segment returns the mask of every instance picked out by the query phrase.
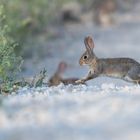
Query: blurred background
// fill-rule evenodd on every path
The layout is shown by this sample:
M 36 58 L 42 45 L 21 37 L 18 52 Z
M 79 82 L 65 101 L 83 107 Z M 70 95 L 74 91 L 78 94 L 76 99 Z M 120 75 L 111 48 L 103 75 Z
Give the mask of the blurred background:
M 21 76 L 32 76 L 36 73 L 40 71 L 41 69 L 46 68 L 48 73 L 48 77 L 54 73 L 56 69 L 59 62 L 64 61 L 68 64 L 68 70 L 65 75 L 67 77 L 76 76 L 81 77 L 86 74 L 87 69 L 84 69 L 84 67 L 80 67 L 78 63 L 80 56 L 83 52 L 85 50 L 83 41 L 85 36 L 89 35 L 93 36 L 96 45 L 95 52 L 98 57 L 131 57 L 139 61 L 140 59 L 139 57 L 140 49 L 139 45 L 140 43 L 139 35 L 140 36 L 140 0 L 50 0 L 0 0 L 4 14 L 0 13 L 0 16 L 5 19 L 4 24 L 8 26 L 8 37 L 18 43 L 18 45 L 15 45 L 14 53 L 20 57 L 24 60 L 23 64 L 21 68 L 22 72 Z

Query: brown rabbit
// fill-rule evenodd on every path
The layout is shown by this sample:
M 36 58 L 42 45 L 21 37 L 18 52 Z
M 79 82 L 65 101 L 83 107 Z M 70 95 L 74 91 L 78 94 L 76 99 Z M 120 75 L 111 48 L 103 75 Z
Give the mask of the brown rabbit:
M 93 49 L 95 47 L 92 38 L 89 36 L 85 38 L 84 42 L 86 47 L 86 51 L 85 52 L 81 57 L 79 61 L 80 65 L 88 65 L 90 70 L 89 71 L 88 75 L 84 78 L 83 78 L 79 80 L 75 82 L 77 83 L 82 83 L 100 76 L 107 76 L 122 79 L 129 82 L 140 84 L 140 64 L 136 61 L 130 58 L 109 58 L 105 59 L 99 58 L 94 54 Z
M 71 84 L 75 85 L 79 84 L 74 82 L 76 81 L 79 79 L 77 78 L 70 78 L 64 79 L 62 78 L 62 74 L 63 74 L 67 67 L 67 64 L 65 62 L 61 62 L 58 66 L 57 70 L 54 74 L 49 80 L 48 85 L 51 86 L 56 86 L 60 84 L 61 83 L 63 83 L 65 85 Z

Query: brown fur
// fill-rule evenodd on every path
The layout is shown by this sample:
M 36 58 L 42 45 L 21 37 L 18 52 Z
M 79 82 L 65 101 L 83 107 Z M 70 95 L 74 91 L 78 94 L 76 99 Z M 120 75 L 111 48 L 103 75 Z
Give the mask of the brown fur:
M 89 36 L 90 37 L 86 37 L 84 43 L 85 41 L 86 51 L 81 57 L 79 61 L 80 65 L 88 65 L 90 69 L 89 73 L 88 74 L 85 78 L 83 78 L 80 80 L 76 81 L 76 83 L 82 83 L 94 78 L 101 76 L 106 76 L 123 79 L 124 80 L 129 82 L 138 83 L 139 85 L 140 81 L 140 64 L 136 61 L 130 58 L 113 58 L 101 59 L 97 57 L 96 56 L 93 51 L 94 45 L 94 43 L 91 37 Z
M 58 66 L 57 70 L 51 78 L 49 79 L 48 84 L 50 86 L 56 86 L 60 84 L 61 83 L 63 83 L 65 85 L 71 84 L 76 85 L 79 83 L 74 82 L 80 79 L 76 78 L 68 78 L 66 79 L 62 78 L 62 74 L 63 74 L 67 66 L 68 65 L 64 62 L 61 62 Z

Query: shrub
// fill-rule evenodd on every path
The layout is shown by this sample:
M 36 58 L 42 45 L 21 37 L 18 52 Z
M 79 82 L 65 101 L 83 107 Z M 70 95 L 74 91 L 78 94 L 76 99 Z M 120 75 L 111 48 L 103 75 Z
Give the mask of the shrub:
M 19 46 L 18 45 L 11 37 L 9 37 L 8 33 L 10 30 L 10 28 L 6 22 L 6 17 L 4 13 L 4 7 L 2 6 L 0 6 L 0 78 L 1 82 L 4 82 L 10 79 L 13 79 L 16 73 L 19 71 L 21 62 L 21 57 L 17 57 L 15 53 L 15 47 Z
M 33 37 L 34 37 L 37 35 L 46 28 L 49 23 L 56 18 L 59 10 L 64 2 L 69 0 L 66 0 L 25 0 L 0 0 L 2 3 L 4 5 L 7 16 L 7 22 L 8 22 L 10 27 L 11 27 L 10 35 L 15 38 L 15 40 L 21 44 L 22 45 L 18 48 L 16 50 L 20 49 L 23 50 L 20 47 L 28 46 L 26 43 Z

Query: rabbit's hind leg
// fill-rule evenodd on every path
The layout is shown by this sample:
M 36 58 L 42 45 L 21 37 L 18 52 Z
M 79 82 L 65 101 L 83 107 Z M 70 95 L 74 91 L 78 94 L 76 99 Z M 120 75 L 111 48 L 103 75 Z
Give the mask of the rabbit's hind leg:
M 124 80 L 138 85 L 139 87 L 140 85 L 140 77 L 130 75 L 126 75 L 128 76 L 125 76 Z
M 136 83 L 139 87 L 140 85 L 140 80 L 136 81 Z
M 135 80 L 128 75 L 124 76 L 126 77 L 123 77 L 124 80 L 128 82 L 135 83 L 136 83 L 136 80 Z
M 128 72 L 125 77 L 125 80 L 132 82 L 136 84 L 139 84 L 140 86 L 140 67 L 135 67 L 131 68 Z

